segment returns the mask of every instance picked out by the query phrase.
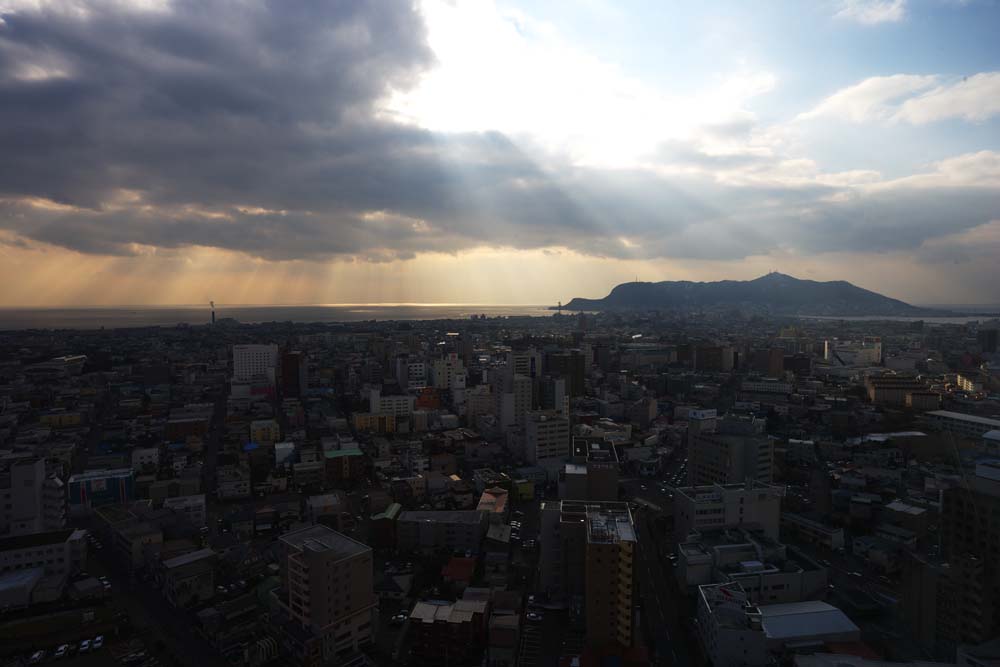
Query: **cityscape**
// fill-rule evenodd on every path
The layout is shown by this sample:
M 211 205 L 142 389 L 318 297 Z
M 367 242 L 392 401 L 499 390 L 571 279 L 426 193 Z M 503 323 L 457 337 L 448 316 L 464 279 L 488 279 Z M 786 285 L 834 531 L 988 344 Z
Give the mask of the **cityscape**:
M 996 0 L 612 0 L 0 0 L 0 667 L 1000 667 L 1000 2 Z

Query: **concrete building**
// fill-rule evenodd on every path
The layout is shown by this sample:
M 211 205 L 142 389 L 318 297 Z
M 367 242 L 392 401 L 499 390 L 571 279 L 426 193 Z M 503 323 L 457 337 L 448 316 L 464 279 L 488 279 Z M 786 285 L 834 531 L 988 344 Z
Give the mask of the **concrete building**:
M 938 426 L 939 430 L 953 434 L 957 437 L 979 440 L 987 432 L 1000 429 L 1000 420 L 943 410 L 930 411 L 925 415 L 932 425 Z
M 820 597 L 826 593 L 828 578 L 827 569 L 801 553 L 769 537 L 759 528 L 746 526 L 735 528 L 712 530 L 694 534 L 695 539 L 677 545 L 677 563 L 674 571 L 680 587 L 692 590 L 699 586 L 715 583 L 740 582 L 750 602 L 761 604 L 797 602 Z
M 281 586 L 272 593 L 289 620 L 282 628 L 283 641 L 297 663 L 307 665 L 346 665 L 365 664 L 359 649 L 371 643 L 377 610 L 377 599 L 374 593 L 372 554 L 370 547 L 322 525 L 315 525 L 285 533 L 279 540 L 281 555 L 279 563 Z
M 160 583 L 164 597 L 171 606 L 182 608 L 210 600 L 215 596 L 215 585 L 214 572 L 217 559 L 217 555 L 210 547 L 162 561 L 156 578 Z
M 431 385 L 435 388 L 453 391 L 464 390 L 466 386 L 466 372 L 464 364 L 460 356 L 455 353 L 451 353 L 442 358 L 436 359 L 432 362 L 431 370 L 433 380 Z
M 570 456 L 570 425 L 569 420 L 566 416 L 545 412 L 529 412 L 525 421 L 525 456 L 528 462 L 533 465 L 541 465 L 561 463 Z
M 454 553 L 479 553 L 488 525 L 486 513 L 472 510 L 458 510 L 456 511 L 405 511 L 400 514 L 396 523 L 397 548 L 404 551 L 430 553 L 439 549 L 445 549 Z
M 574 437 L 572 443 L 572 452 L 571 461 L 565 465 L 560 483 L 560 498 L 566 500 L 611 501 L 618 500 L 619 463 L 615 449 L 610 443 L 598 438 Z
M 66 526 L 66 487 L 58 477 L 46 474 L 45 461 L 40 458 L 24 458 L 4 462 L 0 468 L 0 535 L 25 535 L 42 532 L 60 530 Z
M 746 594 L 738 582 L 700 587 L 697 604 L 698 634 L 703 649 L 714 667 L 762 667 L 788 657 L 788 653 L 800 652 L 807 647 L 822 647 L 827 643 L 851 643 L 860 641 L 860 629 L 840 610 L 824 602 L 816 601 L 756 606 L 750 603 Z
M 41 568 L 46 576 L 70 577 L 83 569 L 86 561 L 86 530 L 61 529 L 60 530 L 0 538 L 0 575 L 37 568 Z
M 105 470 L 91 470 L 70 476 L 68 484 L 69 488 L 68 502 L 71 514 L 80 515 L 89 513 L 92 509 L 106 505 L 127 503 L 135 497 L 135 472 L 130 468 Z
M 786 512 L 781 515 L 781 528 L 789 536 L 804 542 L 829 549 L 842 549 L 845 545 L 844 533 L 843 528 L 827 524 L 821 521 L 798 514 Z
M 279 355 L 279 349 L 277 345 L 233 345 L 233 379 L 238 382 L 250 382 L 264 380 L 271 385 L 275 385 Z
M 581 604 L 585 612 L 587 641 L 590 646 L 605 651 L 625 650 L 632 646 L 632 630 L 633 560 L 636 542 L 636 536 L 627 502 L 604 502 L 557 501 L 541 503 L 540 558 L 541 584 L 551 599 Z
M 875 405 L 895 407 L 906 407 L 909 396 L 915 393 L 921 394 L 927 391 L 926 383 L 913 377 L 889 375 L 882 376 L 869 376 L 865 382 L 869 400 Z
M 395 417 L 401 417 L 411 415 L 413 412 L 415 397 L 410 395 L 389 395 L 383 396 L 380 389 L 372 389 L 369 395 L 369 412 L 378 415 L 391 415 Z
M 758 526 L 766 536 L 774 540 L 778 540 L 781 511 L 781 499 L 784 494 L 784 487 L 750 481 L 742 484 L 716 484 L 708 486 L 680 487 L 676 489 L 674 499 L 675 533 L 678 542 L 685 542 L 692 533 L 751 524 Z
M 496 403 L 495 408 L 495 414 L 501 429 L 505 432 L 514 427 L 523 424 L 526 416 L 531 409 L 533 388 L 531 378 L 520 374 L 513 375 L 497 374 L 493 388 L 493 395 Z
M 200 528 L 206 526 L 206 499 L 204 494 L 197 494 L 164 499 L 163 503 L 163 507 L 180 513 L 187 517 L 193 526 Z
M 982 564 L 985 589 L 983 593 L 984 604 L 977 609 L 969 609 L 967 613 L 976 615 L 983 624 L 981 637 L 962 640 L 968 642 L 980 642 L 1000 634 L 1000 609 L 994 609 L 1000 598 L 1000 461 L 988 461 L 977 464 L 975 475 L 964 484 L 947 489 L 943 494 L 940 527 L 941 532 L 942 554 L 953 562 L 960 558 L 972 558 Z M 985 600 L 991 600 L 992 604 L 986 605 Z
M 689 452 L 688 483 L 695 486 L 709 484 L 728 484 L 751 480 L 762 483 L 770 483 L 773 478 L 774 454 L 774 442 L 764 436 L 717 433 L 700 433 L 692 437 Z

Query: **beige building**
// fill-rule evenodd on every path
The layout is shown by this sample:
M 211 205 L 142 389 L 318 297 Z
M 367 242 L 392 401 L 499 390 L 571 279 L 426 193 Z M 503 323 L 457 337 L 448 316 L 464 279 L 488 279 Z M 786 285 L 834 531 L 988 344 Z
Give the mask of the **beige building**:
M 373 587 L 372 549 L 364 544 L 322 525 L 316 525 L 285 533 L 279 540 L 282 555 L 280 561 L 281 587 L 275 591 L 279 604 L 298 628 L 309 633 L 304 637 L 301 631 L 285 633 L 295 647 L 294 657 L 300 664 L 321 664 L 342 665 L 351 664 L 357 659 L 360 648 L 371 643 L 377 603 Z
M 541 579 L 548 595 L 554 599 L 573 603 L 582 602 L 585 614 L 587 642 L 600 650 L 623 650 L 632 646 L 633 561 L 635 556 L 636 536 L 628 504 L 620 502 L 557 501 L 543 503 L 541 507 Z
M 529 412 L 525 425 L 525 453 L 527 461 L 532 464 L 541 464 L 547 462 L 563 462 L 570 456 L 570 423 L 566 417 L 548 412 Z

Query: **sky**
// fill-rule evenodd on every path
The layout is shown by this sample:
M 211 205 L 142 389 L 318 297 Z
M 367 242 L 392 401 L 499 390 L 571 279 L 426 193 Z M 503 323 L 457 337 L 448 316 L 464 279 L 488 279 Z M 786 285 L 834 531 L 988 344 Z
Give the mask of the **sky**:
M 400 303 L 542 304 L 602 295 L 624 281 L 751 279 L 772 270 L 814 280 L 843 280 L 918 304 L 1000 303 L 1000 0 L 867 0 L 662 2 L 657 0 L 422 0 L 416 3 L 394 0 L 0 0 L 0 306 L 159 304 Z

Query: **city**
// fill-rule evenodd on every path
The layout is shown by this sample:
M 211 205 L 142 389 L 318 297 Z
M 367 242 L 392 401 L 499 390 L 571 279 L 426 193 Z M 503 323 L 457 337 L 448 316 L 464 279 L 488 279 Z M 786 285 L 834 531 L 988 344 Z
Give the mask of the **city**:
M 205 324 L 104 330 L 21 330 L 0 333 L 2 406 L 0 581 L 2 650 L 6 664 L 243 665 L 599 665 L 767 665 L 778 661 L 809 665 L 908 663 L 980 664 L 998 630 L 1000 450 L 999 320 L 952 324 L 663 313 L 556 313 L 548 317 L 474 316 L 464 320 L 241 324 L 227 318 Z

